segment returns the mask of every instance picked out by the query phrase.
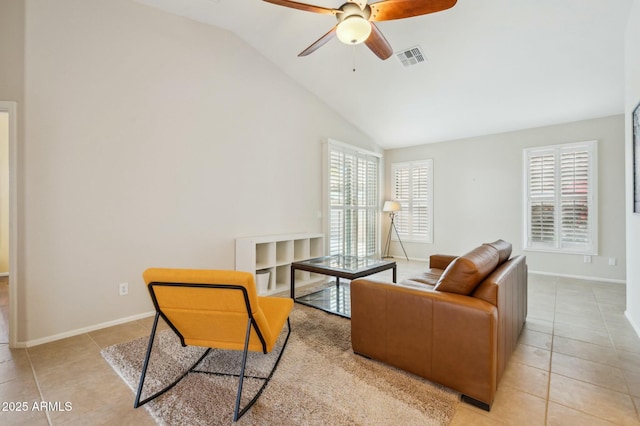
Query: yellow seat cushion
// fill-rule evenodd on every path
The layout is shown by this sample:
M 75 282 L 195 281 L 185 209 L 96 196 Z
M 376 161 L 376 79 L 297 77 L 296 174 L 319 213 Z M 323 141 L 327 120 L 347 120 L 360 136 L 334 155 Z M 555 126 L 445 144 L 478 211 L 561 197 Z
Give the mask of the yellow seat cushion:
M 260 307 L 264 315 L 271 333 L 270 338 L 266 340 L 267 346 L 267 351 L 271 351 L 277 340 L 279 335 L 279 331 L 281 331 L 293 307 L 293 299 L 289 298 L 269 297 L 264 297 L 258 296 Z

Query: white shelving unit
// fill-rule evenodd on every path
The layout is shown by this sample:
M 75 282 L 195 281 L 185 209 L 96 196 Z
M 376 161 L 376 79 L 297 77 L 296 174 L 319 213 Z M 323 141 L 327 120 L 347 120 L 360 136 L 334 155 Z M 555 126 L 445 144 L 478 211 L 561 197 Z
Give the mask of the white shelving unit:
M 236 239 L 236 247 L 235 270 L 252 272 L 257 281 L 257 271 L 269 271 L 269 280 L 266 290 L 258 288 L 259 295 L 268 295 L 289 290 L 291 279 L 291 263 L 297 261 L 324 256 L 324 235 L 319 233 L 303 233 L 297 234 L 249 237 Z M 314 274 L 304 271 L 296 271 L 296 288 L 319 282 L 327 278 L 322 275 Z

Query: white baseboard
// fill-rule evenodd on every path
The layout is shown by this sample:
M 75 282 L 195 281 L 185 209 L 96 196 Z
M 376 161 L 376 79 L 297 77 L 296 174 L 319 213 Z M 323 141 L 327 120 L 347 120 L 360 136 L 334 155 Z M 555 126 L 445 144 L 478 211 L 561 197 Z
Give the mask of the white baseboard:
M 625 310 L 624 315 L 625 313 L 625 316 L 636 333 L 640 338 L 640 325 L 635 324 L 628 312 L 628 310 Z
M 538 271 L 533 271 L 529 270 L 528 273 L 533 274 L 551 276 L 555 276 L 567 278 L 580 279 L 590 281 L 596 281 L 612 283 L 619 284 L 626 284 L 626 280 L 620 280 L 605 278 L 594 277 L 565 274 L 554 273 Z
M 110 327 L 145 318 L 155 315 L 155 311 L 153 311 L 119 319 L 74 330 L 38 339 L 26 341 L 27 342 L 18 342 L 15 346 L 15 348 L 28 348 L 75 336 Z
M 0 277 L 9 277 L 9 272 L 0 272 Z

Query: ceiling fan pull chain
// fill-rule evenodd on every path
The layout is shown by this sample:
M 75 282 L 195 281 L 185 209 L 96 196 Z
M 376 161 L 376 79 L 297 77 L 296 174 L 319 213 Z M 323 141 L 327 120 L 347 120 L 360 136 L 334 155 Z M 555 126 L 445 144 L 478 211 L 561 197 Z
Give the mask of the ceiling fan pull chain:
M 354 45 L 352 46 L 353 58 L 353 72 L 356 72 L 356 45 Z

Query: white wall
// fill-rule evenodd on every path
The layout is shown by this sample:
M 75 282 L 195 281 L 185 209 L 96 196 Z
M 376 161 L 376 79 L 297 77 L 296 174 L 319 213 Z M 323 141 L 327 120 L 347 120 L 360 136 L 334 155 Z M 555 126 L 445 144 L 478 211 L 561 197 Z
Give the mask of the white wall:
M 626 110 L 626 181 L 626 218 L 627 236 L 626 240 L 627 248 L 627 316 L 638 334 L 640 334 L 640 215 L 632 213 L 633 193 L 632 151 L 631 147 L 632 141 L 632 135 L 631 112 L 640 101 L 640 0 L 634 0 L 627 27 L 625 52 Z
M 434 244 L 405 244 L 409 257 L 425 259 L 432 253 L 461 254 L 482 243 L 501 238 L 512 243 L 514 252 L 526 254 L 529 271 L 621 281 L 625 280 L 624 172 L 622 166 L 624 162 L 624 117 L 620 115 L 610 117 L 447 142 L 385 151 L 386 176 L 391 176 L 390 169 L 393 162 L 434 158 Z M 593 257 L 591 264 L 585 264 L 581 255 L 563 255 L 528 251 L 523 253 L 523 152 L 523 148 L 590 140 L 598 140 L 599 196 L 599 255 Z M 393 254 L 402 256 L 401 248 L 394 243 Z M 617 266 L 608 266 L 609 257 L 617 258 Z M 391 197 L 390 179 L 387 179 L 386 195 Z
M 19 341 L 37 343 L 95 325 L 151 311 L 152 307 L 140 275 L 150 266 L 234 269 L 235 237 L 266 234 L 321 231 L 321 143 L 329 137 L 381 152 L 366 136 L 345 121 L 231 33 L 165 13 L 127 0 L 27 0 L 26 17 L 24 186 L 19 193 L 24 201 L 20 284 L 26 293 L 19 311 Z M 117 296 L 119 282 L 130 282 L 128 297 Z

